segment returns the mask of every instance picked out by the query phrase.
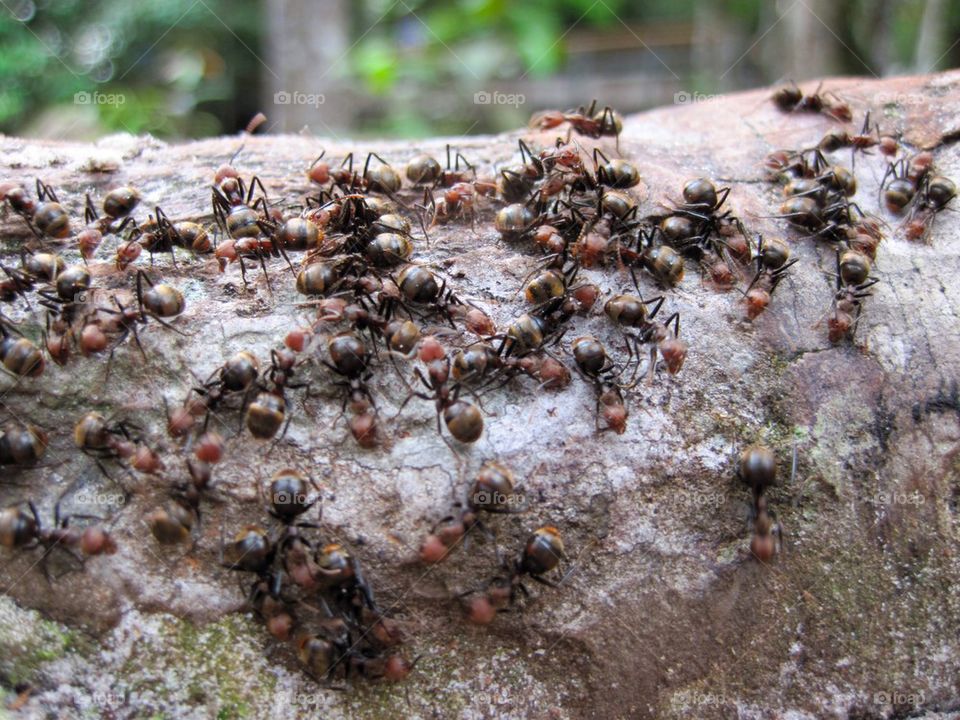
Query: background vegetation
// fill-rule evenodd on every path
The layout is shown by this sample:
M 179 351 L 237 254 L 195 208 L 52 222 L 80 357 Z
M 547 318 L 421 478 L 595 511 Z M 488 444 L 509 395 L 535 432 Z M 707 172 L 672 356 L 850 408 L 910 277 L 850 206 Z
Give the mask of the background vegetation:
M 312 132 L 414 136 L 430 134 L 493 131 L 521 123 L 538 107 L 572 107 L 598 96 L 626 112 L 673 100 L 679 93 L 716 93 L 791 77 L 798 79 L 824 74 L 886 74 L 947 68 L 960 60 L 960 4 L 939 0 L 643 0 L 316 0 L 166 0 L 158 2 L 119 0 L 3 0 L 0 10 L 0 131 L 13 134 L 55 137 L 94 137 L 110 131 L 148 132 L 166 138 L 210 135 L 239 130 L 258 109 L 267 112 L 273 130 L 297 131 L 306 124 Z M 273 95 L 279 91 L 311 93 L 324 101 L 278 108 Z M 523 103 L 474 104 L 474 92 L 522 94 Z

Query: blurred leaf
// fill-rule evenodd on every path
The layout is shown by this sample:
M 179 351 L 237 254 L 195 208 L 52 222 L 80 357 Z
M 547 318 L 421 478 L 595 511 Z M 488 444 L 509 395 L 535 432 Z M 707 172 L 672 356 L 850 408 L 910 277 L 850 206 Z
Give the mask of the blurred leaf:
M 526 71 L 533 76 L 545 76 L 556 70 L 560 65 L 563 55 L 562 35 L 564 31 L 555 14 L 546 7 L 531 6 L 524 9 L 513 6 L 506 13 L 516 40 L 516 47 L 523 60 Z
M 385 93 L 391 86 L 396 76 L 397 66 L 396 58 L 391 45 L 381 38 L 373 38 L 359 46 L 354 55 L 354 66 L 364 80 L 371 91 L 378 94 Z

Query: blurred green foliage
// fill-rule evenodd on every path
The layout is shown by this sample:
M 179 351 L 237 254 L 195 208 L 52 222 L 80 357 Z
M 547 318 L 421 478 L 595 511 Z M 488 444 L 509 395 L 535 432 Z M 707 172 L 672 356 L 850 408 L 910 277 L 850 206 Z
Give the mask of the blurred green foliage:
M 284 0 L 1 0 L 0 11 L 0 132 L 53 137 L 94 137 L 109 131 L 149 132 L 161 137 L 195 137 L 237 131 L 260 109 L 268 81 L 261 60 L 270 41 L 265 20 Z M 476 116 L 476 107 L 434 107 L 422 101 L 425 87 L 445 97 L 447 89 L 484 89 L 519 79 L 541 79 L 563 72 L 576 83 L 577 63 L 606 72 L 628 69 L 633 61 L 602 51 L 603 37 L 670 25 L 693 27 L 696 14 L 706 8 L 735 28 L 746 45 L 766 36 L 768 27 L 789 4 L 758 0 L 350 0 L 349 62 L 338 64 L 342 82 L 379 100 L 354 111 L 349 132 L 417 136 L 460 131 Z M 929 0 L 836 0 L 835 13 L 843 21 L 830 31 L 841 51 L 835 73 L 867 73 L 866 61 L 887 72 L 909 71 L 914 61 L 921 17 Z M 691 47 L 667 47 L 685 88 L 715 93 L 715 68 L 694 65 Z M 733 86 L 772 82 L 761 53 L 755 52 L 739 61 Z M 474 131 L 513 126 L 525 120 L 517 108 L 487 107 Z M 946 4 L 942 32 L 948 46 L 960 30 L 960 2 Z M 585 54 L 575 47 L 585 35 L 602 50 Z M 323 21 L 323 0 L 299 0 L 317 14 L 317 22 Z M 960 46 L 954 46 L 938 65 L 947 68 L 960 57 Z M 663 69 L 652 61 L 652 74 Z
M 398 3 L 391 0 L 370 0 L 356 6 L 359 26 L 374 28 L 356 48 L 354 67 L 372 92 L 385 93 L 400 80 L 437 82 L 450 77 L 493 79 L 522 76 L 534 78 L 551 75 L 562 67 L 565 57 L 564 38 L 572 28 L 600 28 L 620 26 L 622 21 L 645 16 L 687 18 L 697 0 L 652 0 L 639 5 L 628 0 L 502 0 L 406 0 Z M 451 61 L 451 51 L 457 60 Z
M 233 131 L 257 111 L 260 67 L 255 55 L 262 41 L 262 16 L 260 3 L 253 0 L 164 0 L 160 2 L 129 2 L 125 0 L 4 0 L 0 16 L 0 78 L 0 130 L 26 134 L 40 127 L 47 136 L 97 134 L 107 131 L 149 132 L 161 136 L 201 136 Z

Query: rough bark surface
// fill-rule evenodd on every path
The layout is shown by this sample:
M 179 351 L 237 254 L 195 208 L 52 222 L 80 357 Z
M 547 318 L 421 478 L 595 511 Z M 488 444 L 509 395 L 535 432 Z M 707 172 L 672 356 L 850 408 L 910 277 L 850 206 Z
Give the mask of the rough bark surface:
M 685 180 L 704 175 L 731 187 L 729 205 L 752 231 L 789 238 L 799 262 L 756 322 L 744 322 L 741 295 L 710 290 L 693 265 L 667 300 L 692 348 L 683 372 L 631 391 L 626 434 L 596 433 L 594 389 L 576 377 L 565 391 L 551 392 L 519 380 L 485 398 L 486 430 L 479 442 L 454 454 L 437 434 L 433 407 L 415 400 L 393 420 L 406 391 L 388 366 L 374 380 L 387 442 L 380 450 L 360 451 L 338 416 L 338 396 L 322 367 L 309 371 L 314 399 L 294 393 L 293 423 L 273 452 L 245 433 L 228 441 L 228 457 L 216 471 L 218 501 L 205 502 L 201 536 L 195 549 L 168 551 L 155 544 L 143 519 L 183 473 L 177 445 L 165 439 L 162 397 L 174 404 L 235 351 L 249 348 L 263 360 L 304 313 L 281 261 L 271 262 L 272 294 L 257 269 L 245 294 L 236 265 L 220 275 L 213 260 L 158 257 L 154 268 L 188 297 L 181 336 L 154 325 L 141 333 L 149 364 L 129 344 L 118 350 L 108 384 L 102 362 L 80 360 L 18 384 L 1 377 L 3 404 L 50 430 L 51 445 L 43 468 L 3 474 L 1 504 L 33 497 L 46 517 L 66 487 L 65 510 L 77 493 L 114 493 L 93 462 L 72 448 L 72 423 L 91 408 L 133 417 L 163 448 L 168 470 L 160 480 L 140 476 L 130 502 L 112 516 L 120 552 L 46 584 L 33 553 L 3 554 L 0 570 L 0 676 L 11 703 L 15 683 L 30 682 L 22 716 L 297 717 L 314 707 L 328 717 L 863 717 L 946 716 L 960 707 L 960 588 L 958 513 L 960 234 L 955 205 L 940 214 L 927 243 L 911 243 L 877 203 L 883 156 L 857 154 L 858 204 L 891 223 L 876 262 L 877 285 L 853 343 L 830 345 L 824 321 L 832 298 L 834 251 L 775 220 L 780 191 L 764 181 L 762 158 L 773 149 L 809 147 L 837 123 L 821 115 L 780 113 L 761 90 L 630 116 L 619 149 L 641 169 L 641 215 L 678 198 Z M 266 519 L 257 485 L 285 465 L 307 470 L 336 495 L 325 506 L 323 535 L 353 546 L 385 606 L 404 622 L 408 653 L 422 658 L 402 685 L 354 683 L 348 691 L 320 688 L 301 673 L 288 649 L 269 640 L 261 625 L 240 611 L 244 597 L 235 575 L 219 568 L 219 533 Z M 535 586 L 522 611 L 503 614 L 488 629 L 467 626 L 453 597 L 492 572 L 492 551 L 482 541 L 429 572 L 415 562 L 419 540 L 462 494 L 483 460 L 495 458 L 513 467 L 531 501 L 530 513 L 495 520 L 504 551 L 515 551 L 532 528 L 549 523 L 561 528 L 574 571 L 559 590 Z M 42 177 L 78 215 L 84 194 L 131 183 L 145 195 L 138 216 L 160 203 L 170 217 L 209 220 L 211 173 L 239 149 L 236 136 L 170 146 L 149 137 L 112 136 L 92 146 L 0 138 L 0 178 L 28 183 Z M 932 149 L 939 172 L 960 181 L 960 71 L 940 75 L 876 81 L 830 79 L 824 86 L 917 148 Z M 492 227 L 493 202 L 481 206 L 475 232 L 466 222 L 438 226 L 414 257 L 442 264 L 461 295 L 484 307 L 500 325 L 522 312 L 521 282 L 538 261 L 529 246 L 505 244 Z M 308 189 L 303 170 L 323 147 L 332 158 L 375 150 L 399 168 L 416 151 L 411 142 L 341 143 L 299 136 L 246 137 L 235 165 L 262 178 L 271 197 L 292 206 Z M 748 493 L 732 475 L 734 451 L 759 440 L 777 449 L 781 475 L 770 501 L 785 529 L 785 551 L 769 566 L 749 558 Z M 548 146 L 555 134 L 456 138 L 454 142 L 485 174 L 516 159 L 516 138 Z M 618 348 L 616 333 L 601 312 L 576 320 L 564 341 L 589 333 Z M 132 276 L 114 272 L 107 243 L 93 268 L 100 288 L 130 288 Z M 4 262 L 12 263 L 27 228 L 10 212 L 2 222 Z M 607 293 L 629 289 L 630 278 L 613 267 L 584 272 Z M 416 147 L 442 157 L 445 138 Z M 798 464 L 791 478 L 790 455 L 796 445 Z

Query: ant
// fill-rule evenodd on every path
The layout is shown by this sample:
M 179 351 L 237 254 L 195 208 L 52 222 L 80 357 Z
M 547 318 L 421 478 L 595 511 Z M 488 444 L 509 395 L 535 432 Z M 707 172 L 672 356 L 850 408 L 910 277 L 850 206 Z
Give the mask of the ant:
M 341 408 L 341 415 L 345 412 L 349 402 L 352 414 L 349 424 L 351 433 L 361 447 L 370 448 L 376 444 L 377 428 L 376 420 L 377 414 L 375 402 L 366 383 L 372 376 L 370 365 L 371 353 L 359 336 L 349 331 L 333 336 L 328 340 L 327 349 L 331 361 L 321 360 L 320 363 L 344 379 L 333 383 L 345 390 Z
M 109 331 L 119 331 L 119 336 L 111 347 L 106 373 L 109 378 L 114 352 L 131 334 L 142 356 L 146 361 L 147 357 L 141 343 L 137 326 L 147 324 L 148 318 L 181 335 L 187 335 L 165 320 L 182 314 L 185 308 L 185 300 L 182 293 L 173 286 L 163 283 L 154 284 L 143 270 L 138 270 L 136 282 L 136 307 L 124 306 L 116 296 L 112 298 L 118 309 L 98 307 L 96 312 L 103 313 L 114 316 L 107 326 Z M 144 280 L 149 287 L 144 289 Z
M 45 453 L 49 443 L 48 433 L 40 427 L 29 423 L 23 424 L 14 421 L 10 421 L 0 426 L 0 466 L 17 466 L 21 467 L 34 465 L 40 461 Z
M 476 180 L 476 169 L 459 151 L 455 152 L 451 163 L 451 146 L 448 142 L 446 146 L 446 168 L 442 167 L 436 159 L 427 154 L 416 155 L 407 165 L 405 171 L 408 180 L 415 185 L 429 185 L 435 188 L 440 187 L 449 188 L 459 183 L 468 183 L 472 180 Z M 464 169 L 461 171 L 461 162 Z
M 84 215 L 87 228 L 95 229 L 102 234 L 112 233 L 117 234 L 128 225 L 137 226 L 131 214 L 141 201 L 141 195 L 135 188 L 123 186 L 110 191 L 105 195 L 102 206 L 105 217 L 101 219 L 89 193 L 87 194 Z M 113 223 L 120 221 L 120 225 L 113 229 Z
M 472 443 L 479 439 L 483 431 L 483 416 L 479 408 L 474 404 L 458 398 L 463 385 L 459 382 L 449 383 L 451 371 L 451 362 L 444 347 L 438 343 L 434 343 L 434 348 L 428 356 L 421 347 L 420 357 L 427 364 L 427 376 L 417 367 L 414 371 L 417 379 L 428 392 L 420 391 L 406 383 L 411 390 L 401 405 L 397 415 L 401 413 L 409 401 L 414 397 L 435 402 L 438 433 L 442 435 L 441 417 L 451 435 L 461 443 Z
M 593 138 L 599 138 L 607 136 L 614 136 L 616 140 L 616 148 L 619 153 L 619 135 L 622 130 L 622 117 L 609 106 L 604 106 L 600 111 L 596 110 L 597 102 L 595 98 L 587 109 L 581 106 L 575 110 L 564 112 L 552 110 L 535 113 L 532 117 L 529 126 L 541 130 L 547 130 L 557 127 L 565 122 L 569 123 L 568 142 L 570 132 L 576 132 L 581 135 Z
M 637 185 L 640 181 L 639 172 L 634 164 L 628 161 L 618 158 L 611 160 L 598 148 L 593 149 L 594 174 L 599 185 L 616 189 L 625 189 Z M 599 163 L 602 158 L 603 164 Z
M 194 253 L 209 253 L 213 249 L 206 229 L 200 224 L 190 221 L 171 222 L 161 207 L 155 206 L 155 215 L 150 215 L 145 223 L 135 228 L 128 242 L 117 250 L 118 264 L 122 262 L 126 263 L 128 256 L 133 256 L 133 252 L 129 248 L 135 242 L 150 253 L 152 266 L 154 254 L 169 252 L 175 267 L 177 263 L 174 248 L 179 247 L 189 250 Z
M 564 255 L 548 259 L 547 264 L 559 262 L 561 266 L 536 269 L 528 275 L 523 288 L 526 301 L 538 307 L 561 298 L 569 305 L 568 312 L 585 314 L 589 312 L 599 295 L 599 289 L 595 284 L 587 283 L 575 284 L 581 264 L 575 259 L 568 264 L 563 263 Z
M 304 475 L 293 469 L 283 469 L 274 474 L 266 491 L 269 501 L 268 514 L 282 523 L 282 530 L 276 538 L 271 540 L 276 552 L 276 559 L 281 563 L 283 571 L 300 587 L 311 588 L 316 585 L 316 567 L 312 566 L 313 545 L 300 534 L 299 529 L 315 529 L 320 526 L 315 523 L 303 521 L 301 517 L 314 506 L 318 506 L 318 521 L 322 515 L 322 506 L 316 504 L 320 502 L 319 489 L 313 480 L 308 480 Z M 278 597 L 281 572 L 274 571 L 275 585 L 272 589 L 273 597 Z M 310 485 L 318 492 L 312 500 L 309 495 Z
M 207 429 L 210 413 L 232 398 L 238 396 L 242 396 L 244 405 L 259 376 L 260 368 L 259 362 L 253 354 L 247 351 L 238 351 L 218 368 L 199 386 L 193 388 L 192 392 L 199 396 L 198 402 L 193 402 L 189 398 L 182 408 L 168 418 L 168 427 L 173 435 L 183 435 L 193 426 L 193 416 L 201 412 L 205 415 L 203 430 Z
M 518 242 L 530 237 L 542 219 L 534 214 L 526 204 L 515 203 L 506 206 L 499 211 L 495 218 L 495 227 L 503 239 L 509 242 Z
M 956 184 L 951 180 L 943 176 L 927 174 L 920 181 L 919 188 L 912 207 L 905 223 L 905 233 L 909 240 L 918 240 L 923 239 L 932 224 L 934 218 L 957 194 Z
M 790 85 L 779 88 L 771 98 L 780 110 L 787 112 L 802 112 L 821 113 L 840 122 L 850 122 L 852 118 L 852 113 L 848 104 L 842 101 L 835 95 L 829 92 L 821 93 L 822 82 L 812 94 L 805 94 L 792 80 Z
M 516 495 L 514 474 L 505 465 L 494 461 L 487 461 L 481 468 L 471 487 L 465 503 L 457 505 L 462 508 L 456 514 L 448 515 L 436 523 L 422 543 L 419 554 L 420 560 L 426 564 L 435 564 L 445 559 L 454 546 L 472 529 L 477 528 L 489 537 L 493 536 L 480 519 L 480 513 L 485 512 L 503 514 L 510 514 L 524 512 L 526 507 L 513 507 Z
M 129 431 L 138 429 L 128 422 L 107 420 L 101 413 L 93 411 L 84 415 L 74 426 L 74 443 L 84 454 L 93 458 L 101 471 L 107 478 L 111 477 L 103 464 L 103 459 L 127 460 L 134 469 L 140 472 L 151 474 L 159 471 L 164 467 L 156 452 L 140 442 L 139 438 L 133 437 Z
M 379 313 L 385 317 L 390 317 L 395 304 L 401 303 L 406 310 L 409 305 L 429 308 L 428 315 L 437 314 L 443 317 L 454 327 L 453 317 L 464 315 L 465 304 L 447 286 L 446 279 L 438 279 L 434 273 L 423 265 L 412 264 L 404 267 L 393 282 L 399 293 L 395 296 L 384 294 Z
M 852 134 L 845 130 L 828 132 L 816 146 L 824 152 L 832 152 L 847 147 L 851 148 L 851 167 L 855 167 L 856 152 L 859 151 L 869 155 L 872 148 L 877 147 L 884 156 L 895 156 L 899 147 L 899 142 L 895 137 L 888 135 L 881 135 L 878 122 L 874 124 L 874 132 L 870 133 L 870 110 L 865 113 L 863 124 L 859 132 Z
M 41 350 L 30 340 L 24 336 L 15 337 L 13 333 L 17 333 L 15 325 L 0 314 L 0 366 L 5 371 L 19 378 L 36 378 L 43 374 L 46 364 Z
M 622 392 L 636 386 L 636 377 L 639 367 L 639 359 L 634 363 L 634 354 L 631 342 L 626 343 L 630 359 L 622 366 L 618 366 L 610 357 L 602 343 L 593 336 L 584 336 L 573 340 L 572 349 L 577 369 L 583 378 L 594 385 L 597 395 L 597 412 L 596 425 L 599 432 L 610 430 L 622 435 L 626 429 L 627 411 Z M 621 382 L 621 378 L 629 369 L 633 364 L 633 373 L 626 383 Z M 602 416 L 606 424 L 602 429 L 599 423 Z
M 774 523 L 773 514 L 767 509 L 766 490 L 776 482 L 776 463 L 774 452 L 764 445 L 752 445 L 742 452 L 739 459 L 736 473 L 738 478 L 752 489 L 753 501 L 751 513 L 753 523 L 753 533 L 750 547 L 752 555 L 764 563 L 769 562 L 779 550 L 781 543 L 781 530 L 779 525 Z M 796 469 L 796 456 L 794 456 L 794 474 Z
M 662 287 L 673 287 L 681 282 L 685 273 L 684 259 L 673 247 L 665 243 L 655 244 L 656 236 L 664 234 L 658 225 L 645 230 L 641 228 L 633 241 L 618 246 L 617 252 L 621 258 L 631 269 L 638 266 L 647 271 Z
M 308 387 L 307 383 L 292 384 L 290 381 L 294 374 L 297 363 L 295 355 L 287 349 L 271 350 L 271 365 L 265 376 L 266 383 L 259 383 L 260 390 L 254 399 L 246 408 L 245 423 L 248 429 L 255 438 L 266 440 L 273 438 L 282 425 L 281 439 L 285 434 L 291 420 L 287 413 L 289 404 L 284 390 Z
M 343 613 L 356 619 L 357 622 L 362 622 L 364 608 L 372 612 L 377 616 L 381 615 L 376 603 L 373 592 L 363 575 L 359 562 L 346 548 L 339 544 L 331 543 L 317 548 L 314 558 L 315 564 L 315 578 L 323 589 L 333 593 L 334 603 Z
M 746 314 L 749 320 L 754 320 L 768 307 L 772 295 L 776 288 L 786 275 L 789 268 L 797 262 L 797 258 L 791 259 L 789 246 L 781 240 L 775 238 L 766 240 L 759 234 L 757 240 L 757 270 L 747 289 L 743 292 L 746 302 Z
M 219 461 L 222 454 L 222 439 L 214 433 L 208 433 L 200 441 L 193 457 L 187 459 L 188 481 L 177 485 L 173 489 L 170 502 L 155 510 L 147 516 L 147 521 L 156 540 L 163 545 L 172 545 L 184 542 L 192 535 L 195 527 L 199 525 L 201 518 L 200 502 L 211 487 L 212 471 L 211 465 Z
M 69 214 L 60 203 L 53 188 L 36 178 L 37 201 L 33 200 L 22 187 L 16 185 L 4 187 L 2 198 L 26 223 L 31 232 L 40 240 L 47 236 L 57 239 L 67 238 L 71 231 Z
M 879 278 L 869 276 L 871 268 L 869 258 L 864 254 L 855 250 L 848 250 L 842 253 L 838 249 L 837 256 L 836 290 L 831 314 L 827 321 L 829 341 L 837 343 L 844 339 L 853 337 L 861 315 L 864 300 L 872 295 L 869 289 L 879 282 Z
M 688 351 L 688 344 L 679 338 L 679 313 L 675 312 L 664 321 L 655 320 L 665 299 L 662 295 L 645 301 L 640 295 L 620 294 L 607 301 L 604 306 L 604 312 L 613 322 L 622 328 L 636 330 L 637 334 L 626 334 L 629 344 L 650 346 L 650 364 L 648 372 L 648 382 L 652 382 L 658 351 L 669 374 L 674 375 L 680 372 L 685 361 Z M 652 304 L 653 310 L 647 310 Z
M 528 538 L 520 555 L 511 561 L 501 558 L 502 573 L 489 580 L 481 590 L 471 590 L 459 596 L 464 603 L 468 621 L 477 624 L 490 624 L 499 610 L 514 604 L 519 593 L 528 598 L 529 592 L 522 581 L 526 577 L 549 587 L 559 587 L 563 580 L 558 583 L 543 576 L 557 567 L 561 559 L 565 558 L 564 545 L 559 531 L 554 526 L 544 526 L 535 530 Z
M 30 500 L 0 509 L 0 546 L 10 549 L 23 550 L 42 548 L 40 563 L 45 579 L 52 582 L 47 562 L 53 550 L 58 547 L 69 554 L 83 568 L 85 557 L 116 553 L 117 548 L 115 542 L 109 533 L 99 526 L 89 526 L 82 530 L 69 525 L 71 519 L 77 518 L 101 520 L 97 517 L 84 515 L 60 516 L 60 503 L 55 504 L 53 527 L 49 529 L 44 528 L 35 504 Z M 25 503 L 29 509 L 29 514 L 20 507 Z

